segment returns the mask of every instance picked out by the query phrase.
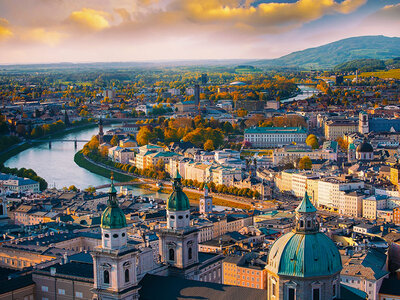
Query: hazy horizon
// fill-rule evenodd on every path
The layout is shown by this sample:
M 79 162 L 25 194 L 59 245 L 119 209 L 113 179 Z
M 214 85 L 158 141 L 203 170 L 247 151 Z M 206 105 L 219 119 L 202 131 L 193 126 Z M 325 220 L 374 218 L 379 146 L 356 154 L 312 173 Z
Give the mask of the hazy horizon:
M 346 38 L 369 35 L 381 35 L 400 38 L 400 2 L 391 0 L 274 0 L 206 0 L 200 1 L 190 0 L 29 0 L 9 1 L 0 0 L 0 65 L 29 64 L 132 62 L 145 63 L 181 61 L 228 60 L 252 60 L 277 58 L 293 52 L 319 46 Z

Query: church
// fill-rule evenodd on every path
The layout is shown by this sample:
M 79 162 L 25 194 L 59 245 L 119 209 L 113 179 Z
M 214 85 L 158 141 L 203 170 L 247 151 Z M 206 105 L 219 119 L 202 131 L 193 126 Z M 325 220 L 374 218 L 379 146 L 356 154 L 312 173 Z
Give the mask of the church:
M 166 226 L 158 229 L 157 234 L 159 238 L 159 260 L 154 259 L 153 250 L 149 244 L 139 247 L 128 238 L 128 228 L 126 218 L 118 202 L 117 193 L 112 180 L 107 205 L 101 216 L 101 243 L 92 251 L 66 256 L 61 261 L 42 264 L 32 272 L 32 284 L 34 289 L 35 299 L 90 299 L 103 300 L 120 299 L 126 300 L 143 299 L 147 300 L 154 299 L 282 299 L 296 300 L 305 299 L 321 300 L 326 299 L 355 299 L 346 296 L 340 282 L 341 260 L 339 252 L 334 243 L 324 234 L 319 232 L 316 210 L 306 194 L 296 211 L 295 229 L 276 240 L 270 249 L 267 260 L 267 286 L 266 290 L 220 284 L 222 280 L 222 262 L 224 258 L 221 254 L 203 253 L 198 250 L 198 230 L 191 225 L 189 199 L 183 191 L 180 175 L 178 171 L 173 179 L 173 190 L 166 203 L 167 213 Z M 203 206 L 211 206 L 209 196 L 205 195 Z M 203 213 L 210 212 L 207 208 Z

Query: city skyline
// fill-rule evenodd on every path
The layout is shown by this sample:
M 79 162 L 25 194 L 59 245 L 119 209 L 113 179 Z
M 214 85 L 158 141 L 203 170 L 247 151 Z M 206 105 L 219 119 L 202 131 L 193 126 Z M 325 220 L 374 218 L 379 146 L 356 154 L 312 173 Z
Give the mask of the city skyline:
M 364 0 L 326 1 L 297 0 L 256 1 L 216 0 L 199 1 L 191 0 L 149 0 L 71 1 L 25 0 L 14 2 L 1 0 L 0 5 L 0 52 L 0 64 L 9 64 L 71 62 L 96 62 L 217 59 L 246 59 L 275 58 L 296 51 L 321 45 L 341 39 L 355 36 L 372 35 L 400 36 L 400 29 L 398 17 L 400 13 L 400 1 Z

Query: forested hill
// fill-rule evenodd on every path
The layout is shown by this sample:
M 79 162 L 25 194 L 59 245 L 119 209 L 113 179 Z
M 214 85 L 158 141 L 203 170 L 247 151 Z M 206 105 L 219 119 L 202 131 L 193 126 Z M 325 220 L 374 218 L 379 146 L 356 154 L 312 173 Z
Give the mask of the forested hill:
M 374 36 L 361 36 L 341 40 L 317 47 L 291 53 L 276 59 L 255 61 L 251 63 L 252 65 L 267 66 L 297 67 L 311 69 L 309 68 L 324 69 L 332 68 L 339 64 L 352 60 L 363 59 L 377 59 L 382 60 L 400 57 L 400 38 L 396 37 Z

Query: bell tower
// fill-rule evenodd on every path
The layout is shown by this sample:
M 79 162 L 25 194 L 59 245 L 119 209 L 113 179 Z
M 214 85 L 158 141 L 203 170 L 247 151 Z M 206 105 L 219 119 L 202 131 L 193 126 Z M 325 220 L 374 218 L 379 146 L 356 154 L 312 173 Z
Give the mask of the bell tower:
M 94 295 L 93 299 L 104 300 L 119 299 L 130 300 L 134 300 L 138 299 L 137 273 L 136 266 L 137 264 L 138 250 L 128 244 L 126 229 L 127 229 L 126 218 L 118 203 L 116 195 L 117 193 L 113 181 L 113 177 L 112 179 L 107 206 L 101 217 L 101 223 L 102 241 L 101 246 L 96 247 L 92 253 L 94 268 L 94 287 L 92 291 Z
M 181 176 L 177 170 L 173 185 L 173 191 L 167 201 L 167 227 L 158 230 L 157 234 L 160 240 L 159 247 L 159 251 L 162 263 L 169 266 L 169 275 L 173 276 L 177 276 L 190 279 L 197 279 L 196 271 L 198 267 L 198 233 L 197 229 L 190 226 L 190 208 L 188 196 L 182 191 Z
M 207 183 L 205 183 L 204 188 L 204 198 L 201 198 L 199 202 L 199 210 L 200 214 L 208 214 L 212 213 L 212 198 L 209 194 L 209 189 Z
M 359 113 L 359 127 L 358 129 L 360 134 L 365 134 L 369 133 L 369 119 L 368 114 L 362 111 L 362 112 Z

